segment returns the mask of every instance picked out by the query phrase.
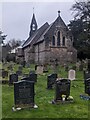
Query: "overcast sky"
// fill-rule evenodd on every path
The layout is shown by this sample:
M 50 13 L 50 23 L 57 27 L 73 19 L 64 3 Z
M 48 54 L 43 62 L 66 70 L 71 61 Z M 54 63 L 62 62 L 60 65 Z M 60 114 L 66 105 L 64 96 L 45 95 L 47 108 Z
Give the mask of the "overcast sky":
M 70 10 L 71 7 L 74 2 L 3 2 L 2 5 L 2 31 L 9 36 L 7 36 L 7 40 L 13 39 L 13 38 L 22 40 L 26 40 L 28 37 L 30 29 L 30 25 L 32 17 L 33 12 L 33 8 L 34 6 L 34 11 L 36 19 L 38 26 L 38 28 L 46 22 L 48 22 L 50 24 L 56 19 L 58 15 L 57 12 L 59 9 L 61 12 L 61 16 L 62 18 L 65 22 L 66 24 L 70 23 L 68 22 L 73 19 L 73 15 L 71 14 L 72 12 Z

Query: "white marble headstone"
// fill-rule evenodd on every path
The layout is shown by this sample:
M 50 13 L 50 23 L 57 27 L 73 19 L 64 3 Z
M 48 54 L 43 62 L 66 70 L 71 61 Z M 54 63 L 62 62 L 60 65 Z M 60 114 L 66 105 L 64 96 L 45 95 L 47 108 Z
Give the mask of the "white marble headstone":
M 76 74 L 75 70 L 71 69 L 70 71 L 69 69 L 68 75 L 68 79 L 73 80 L 75 80 L 75 76 Z

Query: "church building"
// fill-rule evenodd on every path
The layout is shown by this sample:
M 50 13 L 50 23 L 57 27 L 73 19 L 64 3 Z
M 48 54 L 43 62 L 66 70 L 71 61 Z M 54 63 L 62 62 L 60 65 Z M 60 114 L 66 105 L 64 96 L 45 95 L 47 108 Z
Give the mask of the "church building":
M 53 22 L 49 25 L 47 21 L 45 24 L 44 24 L 39 28 L 38 29 L 37 23 L 35 18 L 35 14 L 33 13 L 32 21 L 31 22 L 29 36 L 27 40 L 26 40 L 22 46 L 23 51 L 24 55 L 24 59 L 26 62 L 27 63 L 44 64 L 48 64 L 53 60 L 57 60 L 59 64 L 63 64 L 68 62 L 72 63 L 77 61 L 77 51 L 73 46 L 73 37 L 67 26 L 65 24 L 61 17 L 60 12 L 59 10 L 58 12 L 58 16 L 54 22 Z

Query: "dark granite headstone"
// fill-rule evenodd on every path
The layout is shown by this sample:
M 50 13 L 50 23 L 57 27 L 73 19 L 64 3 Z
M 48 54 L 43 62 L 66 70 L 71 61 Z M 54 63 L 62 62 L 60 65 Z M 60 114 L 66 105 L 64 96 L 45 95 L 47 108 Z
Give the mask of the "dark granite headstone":
M 30 73 L 29 76 L 29 80 L 32 81 L 37 82 L 37 74 L 33 73 Z
M 8 71 L 2 70 L 2 78 L 8 77 Z
M 34 82 L 30 81 L 23 81 L 25 80 L 14 83 L 14 94 L 15 108 L 21 107 L 20 108 L 34 107 L 34 94 L 35 96 L 34 89 Z
M 88 59 L 88 71 L 90 71 L 90 59 Z
M 11 74 L 9 77 L 9 85 L 12 85 L 13 83 L 18 81 L 18 75 L 16 74 Z
M 87 93 L 90 97 L 90 78 L 89 78 L 85 80 L 85 93 Z
M 23 75 L 22 74 L 22 72 L 23 71 L 20 70 L 16 71 L 16 74 L 19 76 Z
M 37 82 L 37 74 L 33 73 L 30 73 L 28 77 L 24 77 L 20 80 L 25 80 L 30 81 Z
M 84 84 L 86 79 L 87 80 L 89 77 L 90 79 L 90 71 L 84 71 Z
M 49 76 L 48 74 L 47 81 L 47 89 L 52 89 L 53 85 L 54 85 L 57 78 L 57 74 L 50 74 Z
M 70 83 L 71 83 L 69 79 L 59 79 L 61 80 L 57 80 L 56 83 L 56 87 L 55 100 L 56 102 L 60 100 L 62 100 L 62 95 L 66 95 L 65 100 L 67 100 L 67 98 L 70 94 Z

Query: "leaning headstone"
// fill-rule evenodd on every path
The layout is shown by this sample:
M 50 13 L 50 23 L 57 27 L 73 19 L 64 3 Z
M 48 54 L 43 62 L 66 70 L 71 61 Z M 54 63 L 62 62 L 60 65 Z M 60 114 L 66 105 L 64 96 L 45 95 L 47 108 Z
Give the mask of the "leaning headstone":
M 18 81 L 18 75 L 16 74 L 11 74 L 9 77 L 9 85 L 12 85 L 13 83 Z
M 57 74 L 51 74 L 47 76 L 47 89 L 52 89 L 52 88 L 55 83 L 57 78 Z
M 68 98 L 70 94 L 70 85 L 71 83 L 69 79 L 59 79 L 61 80 L 57 80 L 56 83 L 55 97 L 54 102 L 58 102 L 63 101 L 63 95 L 65 97 L 65 101 L 68 101 Z
M 37 68 L 36 73 L 39 74 L 43 74 L 43 66 L 37 66 Z
M 68 75 L 68 79 L 73 80 L 75 80 L 75 74 L 76 74 L 75 70 L 71 69 L 70 71 L 69 69 Z
M 35 95 L 34 88 L 34 82 L 30 81 L 23 81 L 25 80 L 14 83 L 14 95 L 15 109 L 22 108 L 34 108 L 35 104 L 34 95 Z

